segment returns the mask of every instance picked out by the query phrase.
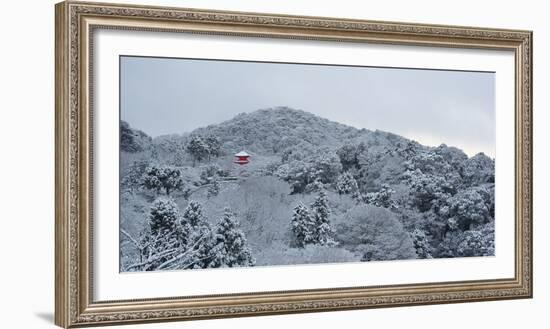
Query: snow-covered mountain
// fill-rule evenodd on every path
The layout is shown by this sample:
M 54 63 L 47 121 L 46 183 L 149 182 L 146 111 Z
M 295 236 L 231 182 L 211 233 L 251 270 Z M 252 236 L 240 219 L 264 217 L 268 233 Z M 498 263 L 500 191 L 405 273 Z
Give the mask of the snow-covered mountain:
M 125 193 L 121 201 L 121 227 L 132 234 L 146 234 L 152 202 L 167 197 L 175 202 L 169 206 L 177 217 L 178 209 L 187 211 L 191 200 L 212 226 L 221 215 L 221 209 L 229 207 L 242 228 L 258 265 L 296 264 L 303 263 L 479 256 L 494 255 L 494 160 L 481 153 L 469 158 L 461 149 L 443 144 L 437 147 L 430 147 L 389 132 L 359 129 L 325 119 L 310 113 L 285 107 L 279 107 L 240 114 L 229 120 L 183 133 L 152 138 L 122 122 L 121 127 L 121 189 Z M 312 204 L 322 204 L 327 233 L 333 232 L 334 245 L 310 246 L 303 241 L 296 241 L 296 233 L 290 229 L 294 211 L 298 211 L 308 221 L 307 211 L 318 212 Z M 234 154 L 244 150 L 251 155 L 251 163 L 244 167 L 234 164 Z M 136 257 L 135 251 L 127 250 L 127 265 Z

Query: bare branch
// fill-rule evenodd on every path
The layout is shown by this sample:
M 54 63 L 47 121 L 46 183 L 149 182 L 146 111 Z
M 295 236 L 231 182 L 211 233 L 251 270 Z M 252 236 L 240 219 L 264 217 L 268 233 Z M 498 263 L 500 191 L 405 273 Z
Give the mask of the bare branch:
M 130 234 L 123 229 L 121 227 L 120 231 L 123 235 L 127 237 L 138 249 L 142 250 L 142 245 L 135 240 Z
M 172 259 L 166 261 L 157 267 L 157 270 L 160 270 L 177 261 L 187 256 L 192 252 L 196 252 L 195 247 L 207 236 L 203 236 L 197 240 L 191 247 L 187 248 L 187 250 L 181 254 Z

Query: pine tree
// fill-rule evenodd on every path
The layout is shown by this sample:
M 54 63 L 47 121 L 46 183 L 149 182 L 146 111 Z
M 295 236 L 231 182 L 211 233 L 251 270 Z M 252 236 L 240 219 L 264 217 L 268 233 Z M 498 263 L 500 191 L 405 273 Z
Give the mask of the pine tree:
M 166 234 L 174 230 L 177 222 L 179 218 L 179 210 L 175 202 L 171 199 L 159 198 L 154 201 L 150 209 L 149 219 L 149 223 L 152 235 L 162 234 Z
M 215 242 L 213 233 L 209 223 L 203 213 L 202 205 L 198 202 L 194 201 L 190 201 L 181 218 L 180 225 L 186 236 L 185 241 L 187 245 L 187 249 L 191 251 L 191 256 L 186 265 L 192 268 L 204 268 L 213 267 L 211 263 L 215 253 L 214 252 Z
M 150 259 L 149 263 L 143 266 L 142 270 L 148 271 L 153 270 L 168 259 L 169 254 L 163 254 L 168 250 L 178 248 L 182 245 L 178 228 L 177 223 L 180 216 L 178 207 L 172 199 L 161 198 L 154 201 L 150 209 L 149 218 L 149 226 L 150 230 L 144 235 L 141 242 L 144 247 L 140 250 L 141 258 Z
M 162 269 L 178 269 L 220 267 L 215 261 L 221 247 L 217 245 L 216 236 L 203 213 L 201 204 L 191 200 L 181 216 L 174 200 L 161 198 L 155 201 L 151 208 L 149 218 L 149 227 L 142 233 L 142 237 L 138 241 L 131 239 L 140 250 L 140 262 L 125 267 L 127 271 L 137 270 L 146 271 Z
M 200 221 L 190 232 L 188 240 L 188 250 L 191 250 L 191 256 L 187 263 L 187 267 L 196 269 L 205 268 L 217 267 L 214 261 L 217 254 L 215 236 L 209 223 L 205 221 Z
M 255 264 L 255 260 L 252 256 L 246 237 L 243 231 L 238 228 L 239 223 L 232 212 L 230 208 L 225 208 L 223 217 L 220 219 L 215 232 L 215 237 L 216 245 L 214 249 L 215 254 L 213 262 L 212 262 L 215 267 L 227 267 L 248 266 L 252 266 Z
M 198 202 L 191 200 L 185 210 L 182 216 L 181 221 L 181 225 L 184 226 L 189 225 L 192 229 L 196 229 L 205 221 L 201 204 Z
M 328 199 L 325 191 L 321 190 L 318 196 L 311 206 L 312 218 L 315 227 L 314 240 L 316 244 L 327 245 L 333 245 L 336 243 L 332 237 L 334 233 L 330 225 L 329 217 L 330 213 L 330 209 L 328 203 Z
M 307 244 L 315 242 L 315 228 L 314 223 L 307 207 L 300 203 L 294 208 L 294 212 L 292 217 L 291 226 L 295 241 L 296 245 L 299 247 L 303 247 Z
M 333 239 L 334 233 L 334 232 L 329 223 L 322 223 L 317 229 L 317 244 L 323 245 L 326 246 L 336 246 L 337 242 Z

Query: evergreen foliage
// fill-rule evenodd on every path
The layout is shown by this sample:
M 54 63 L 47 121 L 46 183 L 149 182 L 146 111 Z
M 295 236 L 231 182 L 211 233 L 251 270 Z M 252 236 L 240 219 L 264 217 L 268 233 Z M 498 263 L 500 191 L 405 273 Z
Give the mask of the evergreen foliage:
M 252 266 L 255 264 L 255 260 L 252 256 L 246 237 L 243 231 L 239 229 L 239 223 L 230 208 L 225 208 L 223 216 L 217 225 L 215 233 L 215 249 L 216 253 L 214 259 L 215 267 L 227 267 Z
M 325 191 L 321 190 L 318 196 L 315 200 L 311 206 L 311 214 L 312 220 L 314 224 L 314 243 L 322 245 L 337 245 L 333 238 L 334 233 L 330 225 L 329 214 L 330 216 L 330 208 L 328 203 L 328 199 Z
M 336 184 L 336 188 L 337 190 L 340 195 L 345 194 L 351 194 L 357 191 L 358 187 L 357 183 L 355 179 L 351 173 L 346 171 L 339 176 Z
M 307 244 L 314 243 L 315 241 L 315 223 L 310 215 L 308 208 L 301 203 L 294 208 L 292 219 L 291 222 L 291 226 L 294 237 L 295 244 L 299 247 L 303 247 Z
M 146 188 L 150 190 L 156 190 L 158 194 L 164 188 L 166 195 L 170 195 L 171 191 L 183 188 L 184 184 L 183 180 L 181 176 L 181 172 L 177 169 L 169 166 L 157 166 L 149 166 L 145 171 L 142 181 L 142 185 Z

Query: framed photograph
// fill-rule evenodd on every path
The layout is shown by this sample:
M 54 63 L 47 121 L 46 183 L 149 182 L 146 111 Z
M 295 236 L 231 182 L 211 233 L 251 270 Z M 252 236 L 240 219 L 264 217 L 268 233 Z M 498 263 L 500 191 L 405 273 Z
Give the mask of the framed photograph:
M 200 10 L 66 1 L 56 5 L 56 324 L 63 327 L 197 319 L 526 298 L 532 295 L 532 33 L 527 31 Z

